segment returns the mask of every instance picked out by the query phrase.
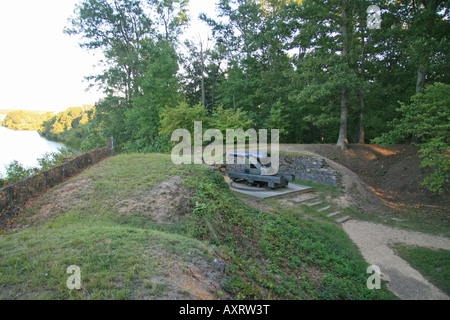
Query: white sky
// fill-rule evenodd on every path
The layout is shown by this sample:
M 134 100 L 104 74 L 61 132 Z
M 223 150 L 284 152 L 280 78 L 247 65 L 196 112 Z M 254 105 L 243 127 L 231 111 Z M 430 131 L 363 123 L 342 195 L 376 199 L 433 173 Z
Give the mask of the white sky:
M 95 74 L 94 66 L 101 57 L 93 54 L 79 47 L 77 37 L 62 34 L 64 27 L 68 25 L 67 20 L 72 14 L 75 6 L 80 0 L 16 0 L 12 1 L 2 0 L 0 4 L 0 109 L 25 109 L 61 111 L 74 106 L 80 106 L 84 104 L 94 104 L 103 94 L 93 91 L 85 92 L 88 85 L 83 77 Z M 209 15 L 213 15 L 216 1 L 212 0 L 191 0 L 190 9 L 193 27 L 187 34 L 189 38 L 198 39 L 199 35 L 203 38 L 208 31 L 204 23 L 196 22 L 199 12 L 205 12 Z

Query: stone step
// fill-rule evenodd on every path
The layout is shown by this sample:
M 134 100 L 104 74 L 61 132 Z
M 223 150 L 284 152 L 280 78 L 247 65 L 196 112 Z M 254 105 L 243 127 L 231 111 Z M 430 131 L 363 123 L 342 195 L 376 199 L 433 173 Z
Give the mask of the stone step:
M 337 215 L 341 213 L 340 211 L 335 211 L 337 212 L 334 212 L 330 214 L 327 215 L 327 217 L 332 217 Z
M 342 218 L 336 220 L 336 222 L 341 223 L 342 223 L 349 220 L 350 219 L 352 218 L 350 216 L 346 216 Z
M 328 206 L 324 207 L 320 209 L 317 210 L 317 212 L 320 212 L 328 210 L 331 206 Z
M 322 201 L 317 201 L 319 202 L 311 203 L 307 203 L 306 205 L 310 207 L 312 207 L 318 205 L 322 203 Z
M 300 199 L 290 199 L 290 201 L 297 203 L 299 203 L 311 200 L 317 198 L 317 196 L 313 195 L 315 196 L 304 197 L 306 198 Z

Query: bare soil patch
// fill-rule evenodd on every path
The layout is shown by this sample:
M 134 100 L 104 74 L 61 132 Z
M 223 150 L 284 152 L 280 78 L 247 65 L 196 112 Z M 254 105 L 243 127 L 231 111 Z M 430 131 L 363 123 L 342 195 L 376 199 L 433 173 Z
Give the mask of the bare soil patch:
M 33 223 L 38 221 L 42 222 L 47 221 L 51 218 L 64 213 L 69 209 L 74 207 L 78 203 L 85 193 L 87 193 L 92 185 L 92 179 L 79 176 L 76 178 L 72 179 L 65 183 L 51 190 L 46 194 L 33 201 L 31 201 L 24 207 L 26 208 L 36 204 L 37 200 L 40 202 L 36 214 L 32 215 L 29 221 Z
M 134 214 L 138 212 L 148 212 L 151 217 L 157 222 L 162 223 L 172 222 L 176 220 L 180 217 L 191 212 L 191 208 L 189 204 L 189 200 L 191 193 L 186 186 L 182 184 L 182 180 L 180 176 L 177 175 L 156 185 L 148 192 L 141 194 L 137 197 L 135 196 L 128 198 L 122 200 L 116 204 L 119 213 L 126 214 Z
M 230 297 L 226 292 L 220 283 L 226 274 L 221 272 L 212 264 L 205 260 L 197 258 L 195 262 L 181 263 L 176 261 L 175 256 L 170 259 L 175 261 L 167 272 L 164 279 L 160 278 L 151 279 L 156 285 L 161 284 L 165 286 L 164 292 L 155 296 L 143 296 L 139 299 L 166 300 L 207 300 L 230 299 Z
M 46 192 L 28 200 L 21 208 L 15 208 L 15 214 L 13 219 L 8 216 L 2 218 L 8 218 L 0 224 L 1 228 L 10 232 L 16 232 L 26 228 L 31 225 L 44 223 L 52 218 L 67 212 L 67 210 L 82 202 L 82 197 L 91 190 L 92 184 L 92 180 L 78 174 L 77 176 L 70 178 L 65 182 L 59 185 L 54 187 Z M 32 215 L 28 215 L 27 212 L 32 208 L 36 208 Z

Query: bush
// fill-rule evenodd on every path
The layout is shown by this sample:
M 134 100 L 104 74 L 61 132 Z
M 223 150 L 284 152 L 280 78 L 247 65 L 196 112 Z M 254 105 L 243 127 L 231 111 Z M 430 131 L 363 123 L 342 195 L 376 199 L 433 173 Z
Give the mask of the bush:
M 207 110 L 200 104 L 192 107 L 189 106 L 184 102 L 173 108 L 166 108 L 161 115 L 161 126 L 160 135 L 168 137 L 169 140 L 173 131 L 177 129 L 187 129 L 193 137 L 194 129 L 194 121 L 202 121 L 202 133 L 209 129 L 217 129 L 222 132 L 223 136 L 226 137 L 226 129 L 242 129 L 244 131 L 252 127 L 252 120 L 246 112 L 239 110 L 225 109 L 221 106 L 218 107 L 212 115 L 209 115 Z
M 199 104 L 190 108 L 187 103 L 183 102 L 174 108 L 165 108 L 161 115 L 161 129 L 159 133 L 160 135 L 165 136 L 170 140 L 172 133 L 177 129 L 185 129 L 189 131 L 193 136 L 194 130 L 194 121 L 202 121 L 203 131 L 207 130 L 210 125 L 210 117 L 208 116 L 208 112 L 203 106 Z
M 7 184 L 12 184 L 16 182 L 27 178 L 33 174 L 35 170 L 30 168 L 26 168 L 20 164 L 16 159 L 9 164 L 5 166 L 6 172 L 6 177 L 5 182 L 6 180 Z
M 21 180 L 23 180 L 31 176 L 35 173 L 39 171 L 44 171 L 56 166 L 60 165 L 70 160 L 74 157 L 75 153 L 73 150 L 67 148 L 63 148 L 56 152 L 49 152 L 44 154 L 43 157 L 38 159 L 39 167 L 41 168 L 27 168 L 23 166 L 16 160 L 5 166 L 6 172 L 5 178 L 0 178 L 0 188 L 9 184 L 12 184 Z
M 220 130 L 225 137 L 226 129 L 241 129 L 245 131 L 252 127 L 252 120 L 245 111 L 241 111 L 241 109 L 234 110 L 230 109 L 224 109 L 220 105 L 215 111 L 212 116 L 212 124 L 214 128 Z
M 38 159 L 38 164 L 39 162 L 40 169 L 44 171 L 56 166 L 60 165 L 72 159 L 75 154 L 75 152 L 71 149 L 66 148 L 62 148 L 58 151 L 45 153 L 43 157 Z

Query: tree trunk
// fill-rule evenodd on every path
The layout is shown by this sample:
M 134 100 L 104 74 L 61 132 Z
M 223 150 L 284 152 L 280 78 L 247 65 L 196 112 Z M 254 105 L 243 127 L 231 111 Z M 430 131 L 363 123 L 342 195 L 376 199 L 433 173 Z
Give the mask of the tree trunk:
M 346 149 L 348 145 L 347 133 L 348 121 L 348 91 L 349 91 L 347 87 L 342 88 L 341 103 L 341 113 L 340 126 L 339 137 L 336 145 L 342 149 Z
M 365 83 L 365 63 L 366 59 L 365 44 L 365 35 L 363 31 L 361 31 L 361 38 L 360 36 L 361 44 L 361 68 L 360 73 L 361 77 L 362 87 L 359 91 L 360 107 L 361 107 L 360 114 L 359 131 L 358 144 L 365 144 L 365 130 L 364 121 L 366 104 L 365 101 L 365 91 L 364 87 Z M 364 15 L 360 14 L 360 26 L 364 25 L 363 24 L 363 16 Z
M 200 51 L 201 69 L 201 85 L 202 99 L 202 103 L 203 107 L 206 107 L 206 101 L 205 82 L 205 62 L 203 49 L 203 45 L 201 41 L 200 42 Z
M 425 69 L 423 65 L 421 65 L 418 70 L 417 75 L 416 90 L 416 94 L 421 92 L 423 90 L 425 83 L 426 74 Z
M 340 128 L 338 140 L 336 145 L 342 149 L 346 149 L 348 145 L 347 133 L 348 119 L 348 102 L 349 90 L 346 84 L 342 89 L 341 100 L 341 111 Z M 342 24 L 343 46 L 342 54 L 345 65 L 345 78 L 347 78 L 348 70 L 348 63 L 349 41 L 349 22 L 348 17 L 349 15 L 348 0 L 341 1 L 342 9 L 342 17 L 343 21 Z
M 423 89 L 425 85 L 426 75 L 426 70 L 425 65 L 421 64 L 418 69 L 417 75 L 416 90 L 416 94 L 421 92 Z M 424 5 L 428 15 L 429 15 L 428 18 L 431 19 L 435 15 L 439 5 L 442 1 L 443 0 L 430 0 L 426 1 L 422 1 L 423 6 Z M 422 61 L 427 61 L 430 57 L 423 57 L 426 58 Z
M 361 110 L 360 113 L 360 121 L 359 136 L 358 143 L 360 144 L 364 144 L 365 142 L 365 128 L 364 124 L 365 110 L 365 90 L 361 88 L 360 93 Z

